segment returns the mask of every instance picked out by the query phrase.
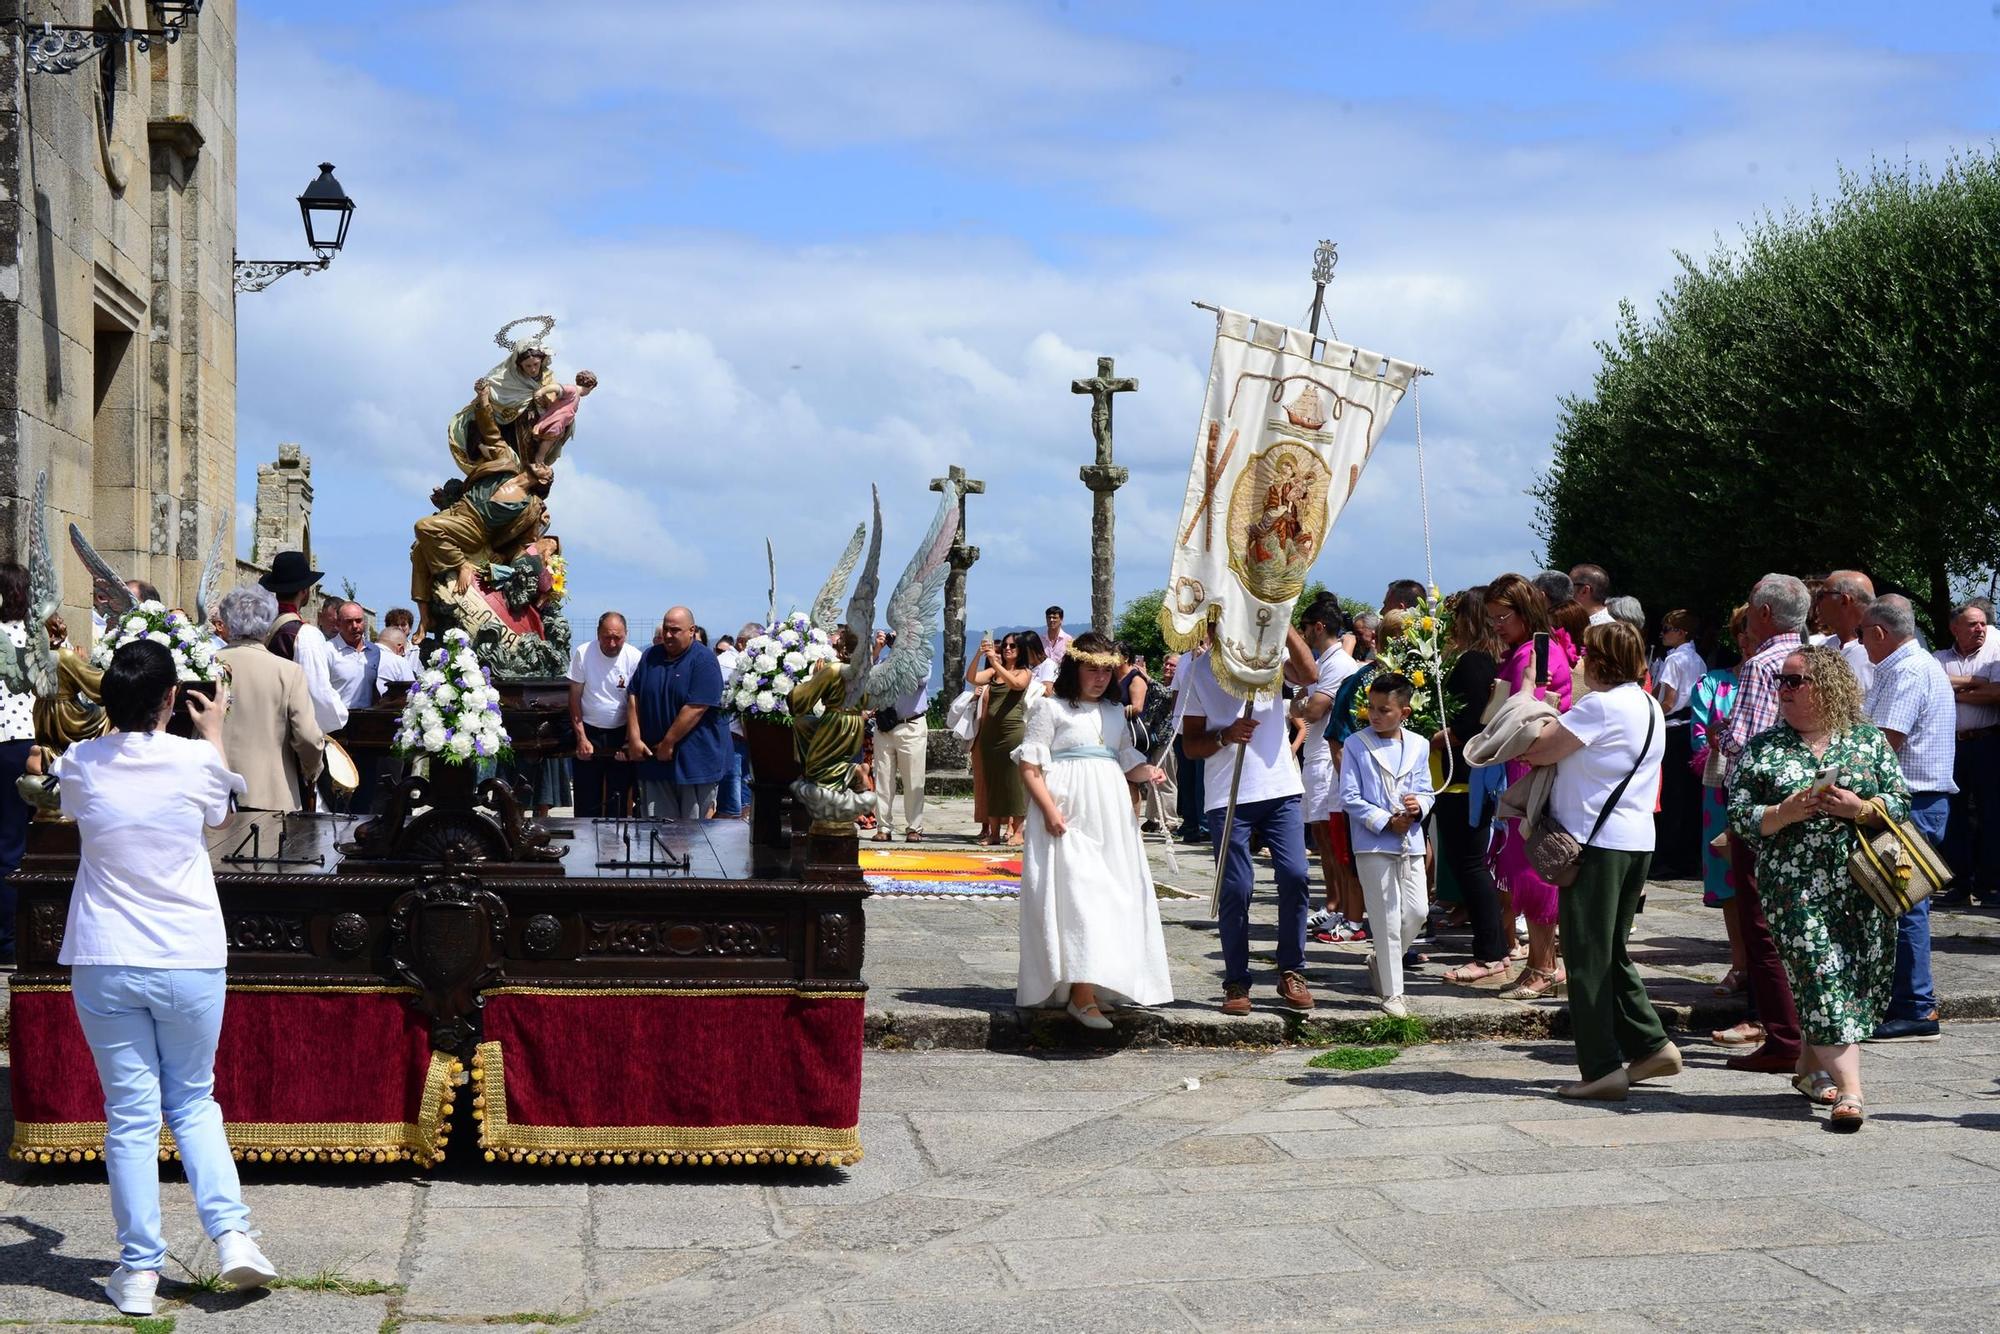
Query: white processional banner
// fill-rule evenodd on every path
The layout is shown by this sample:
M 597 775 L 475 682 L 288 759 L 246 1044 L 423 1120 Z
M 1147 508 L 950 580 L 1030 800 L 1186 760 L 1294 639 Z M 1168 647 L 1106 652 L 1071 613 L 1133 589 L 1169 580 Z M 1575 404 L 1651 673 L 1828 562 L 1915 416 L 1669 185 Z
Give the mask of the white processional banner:
M 1332 340 L 1314 358 L 1312 334 L 1223 309 L 1218 312 L 1216 343 L 1161 619 L 1167 641 L 1176 649 L 1190 648 L 1207 633 L 1217 682 L 1240 700 L 1269 693 L 1278 686 L 1292 610 L 1337 515 L 1351 495 L 1396 405 L 1419 368 Z

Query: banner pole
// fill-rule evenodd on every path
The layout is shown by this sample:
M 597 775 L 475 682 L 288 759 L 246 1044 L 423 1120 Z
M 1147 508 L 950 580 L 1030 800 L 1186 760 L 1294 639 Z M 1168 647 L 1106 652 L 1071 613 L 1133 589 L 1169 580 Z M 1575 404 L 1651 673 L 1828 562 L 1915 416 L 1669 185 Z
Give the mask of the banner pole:
M 1233 767 L 1230 794 L 1223 821 L 1221 838 L 1216 855 L 1216 867 L 1211 896 L 1211 912 L 1219 921 L 1220 900 L 1233 829 L 1246 748 L 1239 743 Z M 1324 294 L 1338 262 L 1337 243 L 1323 238 L 1314 251 L 1312 277 L 1315 289 L 1309 312 L 1309 334 L 1317 341 L 1325 307 Z M 1240 721 L 1251 720 L 1255 700 L 1246 700 Z M 1283 686 L 1283 669 L 1281 665 L 1278 687 L 1281 694 Z

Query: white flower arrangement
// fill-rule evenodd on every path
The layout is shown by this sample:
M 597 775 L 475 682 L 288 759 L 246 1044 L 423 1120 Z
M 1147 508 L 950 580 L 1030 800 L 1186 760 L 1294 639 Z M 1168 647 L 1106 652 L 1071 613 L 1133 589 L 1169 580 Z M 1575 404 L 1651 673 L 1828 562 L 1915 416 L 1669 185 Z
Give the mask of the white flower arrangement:
M 154 599 L 138 603 L 118 621 L 110 622 L 94 644 L 90 656 L 91 666 L 100 670 L 108 667 L 116 650 L 124 644 L 146 639 L 169 649 L 179 682 L 215 682 L 228 679 L 226 665 L 218 656 L 218 645 L 206 629 Z
M 821 663 L 836 661 L 838 656 L 824 631 L 813 628 L 805 614 L 794 612 L 740 647 L 736 668 L 724 687 L 725 710 L 746 719 L 790 725 L 791 717 L 787 701 L 791 689 L 809 678 Z
M 473 653 L 469 635 L 456 628 L 444 632 L 442 647 L 434 651 L 409 691 L 391 749 L 397 754 L 430 757 L 449 764 L 475 763 L 483 760 L 512 758 L 511 743 L 503 723 L 499 705 L 500 694 Z

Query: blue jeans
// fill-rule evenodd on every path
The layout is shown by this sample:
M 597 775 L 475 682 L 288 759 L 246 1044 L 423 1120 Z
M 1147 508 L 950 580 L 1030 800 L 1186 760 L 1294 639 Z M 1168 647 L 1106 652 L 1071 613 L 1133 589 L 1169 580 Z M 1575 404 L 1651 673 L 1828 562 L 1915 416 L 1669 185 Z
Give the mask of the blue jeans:
M 1886 1016 L 1888 1020 L 1919 1020 L 1929 1018 L 1937 1005 L 1932 979 L 1929 916 L 1930 902 L 1926 900 L 1898 919 L 1896 958 L 1892 999 Z M 1927 792 L 1911 794 L 1911 820 L 1935 847 L 1941 848 L 1945 837 L 1950 801 L 1945 793 Z
M 1185 753 L 1181 735 L 1177 732 L 1172 742 L 1176 764 L 1177 814 L 1181 821 L 1180 838 L 1189 842 L 1213 840 L 1206 825 L 1208 817 L 1205 811 L 1205 760 L 1190 758 Z
M 1225 813 L 1219 809 L 1205 812 L 1210 834 L 1224 863 L 1218 926 L 1222 942 L 1226 984 L 1249 984 L 1249 908 L 1255 876 L 1249 848 L 1253 831 L 1271 851 L 1279 895 L 1277 959 L 1280 970 L 1302 971 L 1304 963 L 1305 926 L 1309 908 L 1309 875 L 1304 843 L 1301 796 L 1292 796 L 1238 804 L 1226 853 L 1220 847 Z
M 122 1265 L 132 1270 L 159 1270 L 166 1257 L 159 1203 L 159 1156 L 162 1120 L 173 1132 L 204 1230 L 212 1238 L 250 1226 L 219 1106 L 213 1098 L 213 1066 L 224 1009 L 225 970 L 79 965 L 72 969 L 73 1000 L 104 1090 L 107 1127 L 105 1156 Z
M 744 772 L 747 762 L 747 740 L 730 735 L 731 752 L 725 756 L 724 773 L 718 788 L 716 812 L 718 818 L 739 817 L 743 814 L 743 802 L 747 788 Z

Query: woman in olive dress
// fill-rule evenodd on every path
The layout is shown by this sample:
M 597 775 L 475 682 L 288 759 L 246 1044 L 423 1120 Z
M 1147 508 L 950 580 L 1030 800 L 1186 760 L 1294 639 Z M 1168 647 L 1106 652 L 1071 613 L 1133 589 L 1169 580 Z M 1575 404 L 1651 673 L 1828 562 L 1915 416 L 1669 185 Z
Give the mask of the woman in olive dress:
M 966 678 L 968 685 L 987 687 L 987 708 L 975 744 L 977 762 L 984 776 L 985 796 L 983 843 L 1021 846 L 1028 799 L 1020 771 L 1012 756 L 1025 738 L 1026 697 L 1033 678 L 1033 667 L 1023 661 L 1017 635 L 1005 635 L 997 651 L 990 636 L 983 637 L 978 653 L 969 666 Z
M 1860 838 L 1881 824 L 1878 798 L 1894 819 L 1908 818 L 1909 797 L 1897 758 L 1880 732 L 1863 718 L 1859 685 L 1839 651 L 1811 647 L 1788 655 L 1777 677 L 1782 722 L 1751 740 L 1732 778 L 1729 812 L 1732 830 L 1757 846 L 1757 889 L 1792 987 L 1808 1044 L 1795 1084 L 1814 1102 L 1833 1101 L 1832 1128 L 1851 1132 L 1863 1124 L 1860 1047 L 1882 1020 L 1891 999 L 1897 926 L 1851 879 L 1846 865 Z M 1818 776 L 1827 768 L 1837 772 L 1829 787 Z

